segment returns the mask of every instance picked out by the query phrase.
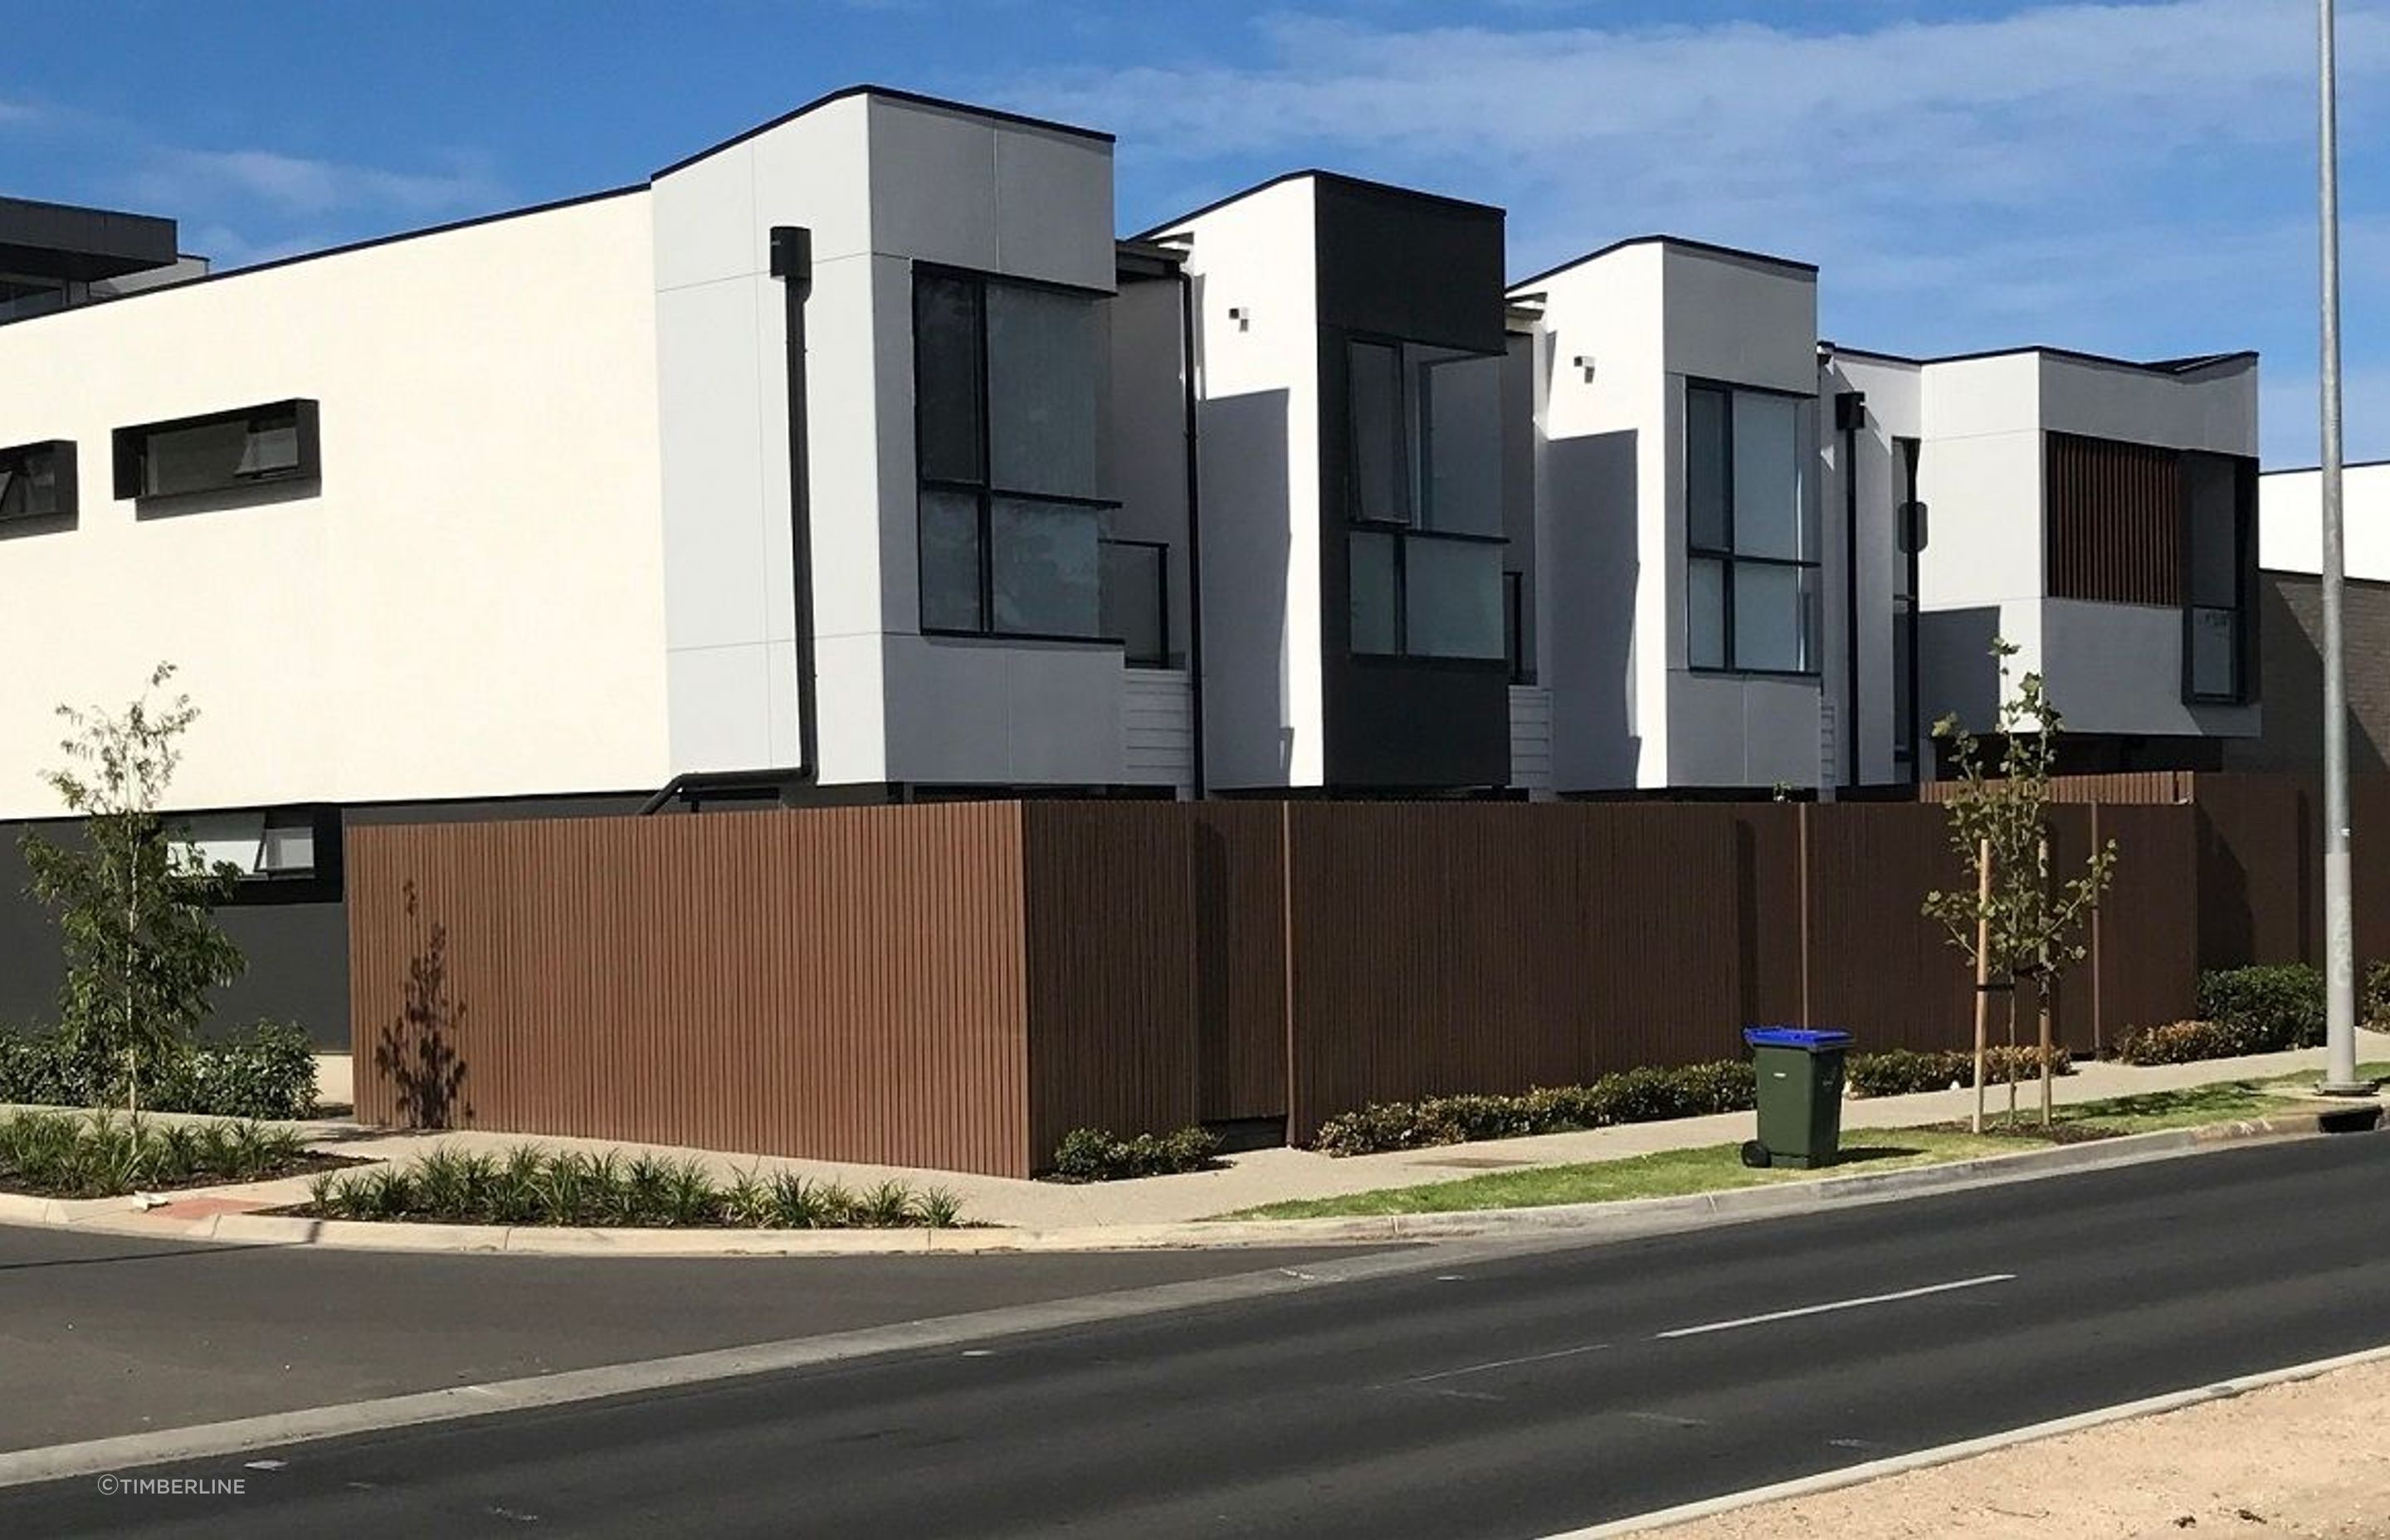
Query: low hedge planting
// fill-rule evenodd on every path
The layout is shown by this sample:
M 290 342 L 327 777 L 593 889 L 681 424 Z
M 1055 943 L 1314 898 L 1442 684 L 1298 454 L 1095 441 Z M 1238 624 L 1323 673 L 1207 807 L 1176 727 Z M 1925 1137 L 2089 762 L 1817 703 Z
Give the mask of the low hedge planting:
M 2176 1064 L 2237 1056 L 2247 1051 L 2238 1032 L 2217 1022 L 2196 1019 L 2128 1029 L 2117 1038 L 2113 1051 L 2118 1062 L 2139 1066 Z
M 1124 1138 L 1103 1129 L 1082 1127 L 1069 1132 L 1059 1146 L 1050 1174 L 1050 1180 L 1083 1183 L 1130 1179 L 1205 1170 L 1217 1166 L 1221 1145 L 1217 1136 L 1200 1127 L 1189 1126 L 1163 1135 L 1141 1134 Z
M 783 1172 L 766 1177 L 749 1171 L 726 1184 L 717 1182 L 700 1161 L 547 1151 L 520 1145 L 503 1155 L 437 1149 L 412 1165 L 327 1174 L 315 1181 L 304 1214 L 329 1219 L 495 1225 L 650 1227 L 837 1228 L 950 1227 L 961 1223 L 961 1203 L 945 1189 L 919 1190 L 891 1180 L 859 1191 Z
M 1311 1147 L 1332 1156 L 1348 1156 L 1748 1110 L 1754 1106 L 1754 1082 L 1750 1064 L 1730 1059 L 1669 1069 L 1643 1067 L 1602 1076 L 1588 1086 L 1538 1087 L 1520 1095 L 1469 1094 L 1372 1105 L 1326 1121 Z
M 217 1043 L 186 1046 L 144 1071 L 140 1089 L 141 1110 L 245 1119 L 285 1120 L 307 1117 L 314 1110 L 316 1081 L 313 1051 L 305 1033 L 293 1024 L 263 1020 L 245 1032 Z M 122 1066 L 82 1052 L 62 1033 L 55 1032 L 0 1032 L 0 1103 L 81 1107 L 119 1106 L 126 1100 Z
M 2196 994 L 2197 1018 L 2132 1028 L 2118 1036 L 2113 1052 L 2120 1062 L 2136 1065 L 2171 1064 L 2318 1046 L 2325 1041 L 2325 989 L 2320 972 L 2310 966 L 2294 964 L 2254 966 L 2203 973 Z M 2376 989 L 2390 989 L 2390 978 L 2378 978 L 2379 965 L 2368 971 L 2366 1007 L 2371 1013 Z
M 260 1181 L 317 1169 L 333 1158 L 312 1154 L 300 1135 L 246 1121 L 161 1124 L 145 1118 L 109 1112 L 20 1111 L 0 1115 L 0 1189 L 56 1198 L 86 1199 L 204 1185 Z
M 1846 1083 L 1857 1096 L 1874 1097 L 1935 1091 L 1973 1084 L 1973 1056 L 1971 1050 L 1926 1051 L 1898 1049 L 1850 1057 L 1846 1066 Z M 2002 1046 L 1988 1049 L 1985 1067 L 1986 1084 L 2039 1078 L 2039 1051 L 2037 1046 Z M 2063 1046 L 2052 1046 L 2051 1067 L 2054 1075 L 2074 1073 L 2071 1057 Z

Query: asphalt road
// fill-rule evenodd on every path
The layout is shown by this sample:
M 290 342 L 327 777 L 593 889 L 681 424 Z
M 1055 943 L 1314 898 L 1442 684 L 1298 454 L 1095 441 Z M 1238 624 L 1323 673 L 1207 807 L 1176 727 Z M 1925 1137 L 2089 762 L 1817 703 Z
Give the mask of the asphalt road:
M 13 1450 L 968 1313 L 1250 1271 L 1321 1255 L 1320 1251 L 1072 1255 L 647 1259 L 385 1253 L 155 1241 L 0 1226 L 0 1450 Z M 25 1533 L 0 1520 L 0 1536 Z
M 245 1478 L 242 1497 L 102 1497 L 89 1480 L 0 1492 L 0 1533 L 282 1535 L 552 1533 L 580 1534 L 1531 1536 L 2390 1341 L 2390 1137 L 2344 1136 L 1631 1242 L 1492 1258 L 1079 1328 L 246 1455 L 144 1475 Z

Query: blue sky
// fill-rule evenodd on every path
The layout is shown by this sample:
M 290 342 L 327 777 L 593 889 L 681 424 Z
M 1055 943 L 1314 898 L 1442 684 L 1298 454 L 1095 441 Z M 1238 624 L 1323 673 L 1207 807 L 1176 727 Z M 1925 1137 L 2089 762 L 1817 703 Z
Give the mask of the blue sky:
M 1960 351 L 2037 341 L 2149 357 L 2254 346 L 2266 353 L 2265 451 L 2275 466 L 2315 460 L 2312 0 L 2163 0 L 2088 5 L 1981 0 L 1331 0 L 1066 3 L 1061 0 L 584 0 L 156 4 L 88 0 L 65 26 L 12 26 L 0 62 L 0 193 L 140 208 L 181 218 L 186 245 L 230 264 L 624 183 L 831 88 L 866 80 L 1057 116 L 1118 134 L 1124 232 L 1295 165 L 1321 165 L 1499 203 L 1510 210 L 1510 271 L 1521 275 L 1622 236 L 1663 229 L 1821 263 L 1821 329 L 1840 341 L 1902 352 Z M 2345 251 L 2351 456 L 2390 456 L 2390 1 L 2342 0 Z

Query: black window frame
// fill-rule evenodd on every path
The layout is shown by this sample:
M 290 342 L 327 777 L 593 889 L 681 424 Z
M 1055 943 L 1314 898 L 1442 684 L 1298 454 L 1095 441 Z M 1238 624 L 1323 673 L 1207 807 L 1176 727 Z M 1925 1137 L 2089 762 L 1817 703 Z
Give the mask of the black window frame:
M 1163 669 L 1172 667 L 1169 564 L 1170 545 L 1166 541 L 1107 537 L 1099 540 L 1099 583 L 1102 586 L 1101 552 L 1105 549 L 1145 549 L 1156 553 L 1153 574 L 1155 612 L 1160 644 L 1159 652 L 1146 653 L 1135 650 L 1127 637 L 1106 635 L 1097 639 L 1121 645 L 1125 666 L 1143 669 Z
M 79 485 L 76 445 L 71 440 L 48 440 L 0 448 L 0 471 L 8 471 L 12 479 L 21 475 L 30 487 L 33 482 L 32 464 L 40 457 L 48 456 L 51 485 L 46 505 L 8 511 L 4 494 L 0 494 L 0 524 L 73 518 L 79 513 Z
M 1537 683 L 1524 582 L 1525 572 L 1507 570 L 1502 574 L 1505 644 L 1510 683 L 1515 686 L 1532 686 Z
M 1414 398 L 1412 371 L 1404 365 L 1407 349 L 1432 348 L 1446 356 L 1431 365 L 1503 359 L 1503 353 L 1483 353 L 1377 332 L 1349 330 L 1344 333 L 1345 387 L 1343 393 L 1345 497 L 1346 649 L 1357 661 L 1445 667 L 1510 670 L 1505 633 L 1505 654 L 1481 657 L 1410 650 L 1408 633 L 1408 552 L 1412 541 L 1441 542 L 1449 545 L 1508 547 L 1508 535 L 1433 529 L 1421 525 L 1428 479 L 1420 434 L 1420 404 Z M 1397 486 L 1402 512 L 1397 518 L 1368 518 L 1361 507 L 1361 431 L 1353 381 L 1355 351 L 1365 346 L 1388 350 L 1395 354 L 1396 412 L 1403 471 Z M 1350 623 L 1352 598 L 1352 536 L 1368 534 L 1391 538 L 1393 552 L 1393 650 L 1364 649 L 1353 638 Z
M 998 500 L 1087 509 L 1104 515 L 1122 506 L 1117 498 L 1080 496 L 1008 488 L 994 484 L 987 307 L 988 289 L 1004 287 L 1060 293 L 1101 304 L 1111 297 L 1107 291 L 920 261 L 912 264 L 913 398 L 917 509 L 916 596 L 927 593 L 926 556 L 919 515 L 921 494 L 934 492 L 975 499 L 979 624 L 971 628 L 920 622 L 919 634 L 930 636 L 1063 643 L 1095 647 L 1120 646 L 1119 640 L 1092 632 L 1085 635 L 1008 629 L 997 624 L 995 588 L 994 507 Z M 978 291 L 975 330 L 976 477 L 970 480 L 931 475 L 924 467 L 922 394 L 921 279 L 968 283 Z M 1100 585 L 1100 545 L 1106 538 L 1099 516 L 1098 581 Z M 1100 629 L 1100 598 L 1096 624 Z
M 1804 559 L 1743 554 L 1735 550 L 1734 418 L 1733 399 L 1738 394 L 1768 396 L 1799 404 L 1815 400 L 1799 392 L 1703 378 L 1688 378 L 1684 387 L 1683 482 L 1687 490 L 1683 511 L 1686 577 L 1681 590 L 1685 608 L 1684 639 L 1688 672 L 1709 676 L 1822 680 L 1822 628 L 1814 604 L 1805 604 L 1802 622 L 1807 666 L 1796 669 L 1747 666 L 1737 662 L 1735 619 L 1736 570 L 1740 565 L 1764 566 L 1819 574 L 1822 558 Z M 1691 400 L 1698 391 L 1725 397 L 1723 498 L 1724 546 L 1715 547 L 1696 544 L 1690 498 Z M 1721 567 L 1721 635 L 1725 664 L 1696 664 L 1692 652 L 1691 567 L 1694 561 L 1714 561 Z M 1804 481 L 1803 520 L 1813 520 L 1814 480 Z M 1805 528 L 1804 538 L 1817 532 Z
M 2178 451 L 2181 482 L 2182 699 L 2187 706 L 2246 706 L 2257 699 L 2255 588 L 2258 486 L 2258 462 L 2252 457 L 2208 451 Z M 2233 473 L 2233 558 L 2234 588 L 2233 687 L 2227 693 L 2203 693 L 2197 689 L 2194 654 L 2198 614 L 2222 607 L 2200 604 L 2196 583 L 2196 526 L 2192 465 L 2199 459 L 2222 460 Z
M 294 482 L 312 482 L 321 478 L 319 403 L 313 398 L 289 398 L 213 412 L 118 428 L 112 433 L 113 494 L 120 501 L 163 502 Z M 282 426 L 281 422 L 263 419 L 287 417 L 295 431 L 296 458 L 293 465 L 154 494 L 144 490 L 151 441 L 162 434 L 244 422 L 251 432 Z

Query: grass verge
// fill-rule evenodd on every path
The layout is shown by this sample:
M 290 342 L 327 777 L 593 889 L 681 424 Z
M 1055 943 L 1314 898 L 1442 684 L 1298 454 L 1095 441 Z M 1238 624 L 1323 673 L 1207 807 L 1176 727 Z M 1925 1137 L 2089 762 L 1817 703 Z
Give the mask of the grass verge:
M 1463 1179 L 1266 1205 L 1222 1217 L 1271 1219 L 1430 1213 L 1674 1197 L 1813 1179 L 1821 1173 L 1780 1168 L 1753 1169 L 1741 1164 L 1739 1144 L 1725 1144 L 1599 1161 L 1497 1173 Z M 2056 1108 L 2052 1128 L 2041 1128 L 2031 1094 L 2022 1097 L 2015 1127 L 1998 1126 L 2006 1103 L 1997 1102 L 1984 1135 L 1971 1134 L 1963 1123 L 1906 1128 L 1847 1130 L 1838 1172 L 1893 1171 L 2017 1152 L 2023 1145 L 2076 1142 L 2260 1118 L 2304 1103 L 2287 1090 L 2314 1080 L 2312 1073 L 2107 1098 Z M 2390 1077 L 2390 1065 L 2368 1065 L 2359 1072 L 2367 1078 Z

